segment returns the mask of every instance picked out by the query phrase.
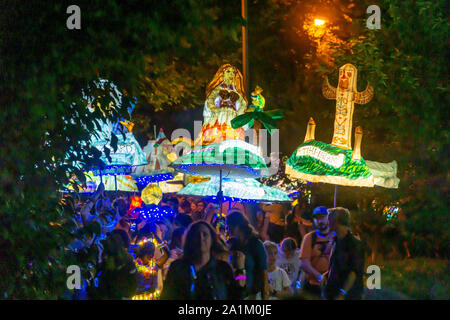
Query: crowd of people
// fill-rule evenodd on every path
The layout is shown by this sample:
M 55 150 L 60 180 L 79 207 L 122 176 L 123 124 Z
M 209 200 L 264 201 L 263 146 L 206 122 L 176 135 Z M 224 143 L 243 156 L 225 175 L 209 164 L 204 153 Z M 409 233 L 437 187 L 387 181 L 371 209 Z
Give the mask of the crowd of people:
M 82 288 L 71 293 L 71 299 L 201 299 L 247 299 L 251 300 L 284 299 L 363 299 L 363 287 L 364 250 L 359 237 L 350 231 L 350 211 L 341 207 L 328 209 L 323 206 L 312 208 L 302 201 L 292 208 L 283 204 L 257 204 L 256 216 L 252 216 L 247 207 L 236 203 L 225 212 L 224 208 L 208 201 L 174 195 L 164 198 L 160 204 L 172 213 L 157 218 L 137 216 L 126 195 L 109 200 L 102 183 L 94 194 L 76 205 L 79 227 L 100 226 L 93 237 L 71 243 L 69 248 L 76 253 L 95 246 L 98 252 L 91 277 L 84 279 Z

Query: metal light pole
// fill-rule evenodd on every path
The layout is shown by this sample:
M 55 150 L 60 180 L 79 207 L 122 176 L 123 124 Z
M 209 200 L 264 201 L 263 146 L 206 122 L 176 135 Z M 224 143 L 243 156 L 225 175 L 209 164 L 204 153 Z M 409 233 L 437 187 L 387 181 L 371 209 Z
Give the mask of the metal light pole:
M 248 58 L 248 39 L 247 16 L 247 0 L 241 0 L 241 9 L 242 13 L 241 15 L 243 20 L 242 31 L 242 60 L 243 76 L 245 93 L 248 99 L 249 93 L 249 88 L 248 77 L 249 73 Z

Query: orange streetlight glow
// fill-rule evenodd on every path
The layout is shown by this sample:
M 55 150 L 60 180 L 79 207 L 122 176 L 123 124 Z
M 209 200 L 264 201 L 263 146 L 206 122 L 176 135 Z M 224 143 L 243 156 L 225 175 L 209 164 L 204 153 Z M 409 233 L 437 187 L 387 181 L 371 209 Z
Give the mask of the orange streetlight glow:
M 316 19 L 315 18 L 314 23 L 316 26 L 320 26 L 325 24 L 325 21 L 320 19 Z

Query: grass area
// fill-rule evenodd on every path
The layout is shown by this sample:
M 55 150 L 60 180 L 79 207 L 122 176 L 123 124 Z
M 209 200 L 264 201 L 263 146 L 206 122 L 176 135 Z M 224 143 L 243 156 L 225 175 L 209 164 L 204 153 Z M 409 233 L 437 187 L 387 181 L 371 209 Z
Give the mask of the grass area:
M 377 261 L 377 263 L 368 263 L 366 266 L 373 264 L 380 266 L 381 272 L 381 284 L 382 290 L 394 290 L 406 296 L 411 299 L 441 299 L 446 300 L 450 299 L 450 264 L 449 260 L 434 259 L 426 258 L 413 258 L 415 259 Z

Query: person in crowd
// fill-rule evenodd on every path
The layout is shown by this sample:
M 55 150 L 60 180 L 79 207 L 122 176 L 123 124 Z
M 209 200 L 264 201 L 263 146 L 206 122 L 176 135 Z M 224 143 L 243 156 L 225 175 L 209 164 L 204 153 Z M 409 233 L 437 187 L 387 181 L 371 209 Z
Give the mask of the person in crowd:
M 108 236 L 104 242 L 104 249 L 102 255 L 102 261 L 94 281 L 94 285 L 91 289 L 89 293 L 90 298 L 95 299 L 111 299 L 115 300 L 126 299 L 130 299 L 136 292 L 138 280 L 136 267 L 132 257 L 128 252 L 130 245 L 130 240 L 127 233 L 122 230 L 113 230 Z
M 202 213 L 203 216 L 204 212 L 204 211 L 206 207 L 206 203 L 202 200 L 201 200 L 197 202 L 197 210 Z
M 179 214 L 183 214 L 188 215 L 190 216 L 192 212 L 191 207 L 191 206 L 190 202 L 186 200 L 187 201 L 181 202 L 180 203 L 178 209 Z
M 265 241 L 264 245 L 267 255 L 268 275 L 268 279 L 270 287 L 269 299 L 281 299 L 287 297 L 290 293 L 290 288 L 291 282 L 285 270 L 282 269 L 276 265 L 277 258 L 278 252 L 278 246 L 273 242 L 269 241 Z
M 179 208 L 187 202 L 187 200 L 185 196 L 178 196 L 178 202 Z
M 195 211 L 193 211 L 192 216 L 193 220 L 195 221 L 202 220 L 205 214 L 205 203 L 201 200 L 195 204 Z M 192 205 L 191 208 L 192 210 Z
M 288 215 L 287 214 L 286 221 L 286 229 L 285 233 L 286 237 L 291 237 L 295 239 L 299 245 L 301 244 L 303 239 L 305 235 L 313 230 L 311 218 L 307 218 L 309 209 L 309 207 L 305 201 L 301 201 L 298 205 L 297 203 Z
M 83 225 L 86 226 L 95 216 L 90 213 L 92 209 L 102 195 L 104 191 L 105 188 L 103 183 L 100 183 L 95 193 L 89 198 L 85 201 L 84 205 L 81 206 L 80 210 L 81 220 Z
M 336 239 L 333 245 L 328 275 L 323 281 L 324 291 L 324 296 L 326 299 L 347 300 L 358 300 L 362 299 L 363 291 L 364 258 L 364 251 L 360 240 L 353 235 L 350 228 L 350 213 L 348 209 L 340 207 L 329 209 L 333 216 L 332 226 L 335 230 L 336 234 Z
M 172 250 L 176 249 L 182 252 L 183 244 L 183 237 L 185 233 L 186 229 L 186 228 L 181 226 L 173 230 L 172 234 L 172 238 L 169 244 L 169 249 Z
M 144 220 L 145 225 L 139 229 L 137 236 L 134 241 L 135 245 L 136 244 L 147 239 L 154 239 L 154 242 L 156 242 L 156 248 L 154 254 L 154 258 L 156 259 L 156 263 L 162 268 L 165 263 L 169 257 L 169 250 L 167 245 L 162 241 L 161 237 L 163 233 L 159 224 L 154 221 L 150 221 Z
M 266 213 L 264 218 L 269 219 L 268 223 L 262 225 L 267 225 L 266 239 L 272 241 L 276 243 L 280 243 L 283 239 L 285 226 L 285 218 L 286 214 L 285 213 L 286 209 L 284 205 L 277 203 L 271 204 L 261 204 L 261 210 Z
M 169 198 L 164 204 L 161 205 L 166 205 L 170 207 L 175 213 L 175 216 L 178 213 L 179 203 L 178 199 L 175 197 L 171 197 L 173 198 Z
M 206 206 L 204 215 L 202 220 L 203 220 L 211 224 L 214 219 L 215 215 L 216 217 L 217 211 L 216 206 L 212 203 L 208 203 L 208 205 Z
M 176 260 L 182 258 L 183 254 L 183 238 L 186 231 L 186 228 L 182 227 L 175 228 L 172 234 L 172 238 L 169 244 L 169 257 L 165 264 L 164 263 L 163 279 L 165 279 L 169 268 L 171 263 Z
M 249 299 L 260 299 L 267 300 L 269 291 L 267 265 L 267 256 L 263 244 L 259 238 L 257 233 L 246 217 L 240 211 L 233 211 L 227 217 L 227 225 L 230 235 L 236 238 L 238 248 L 245 256 L 245 261 L 247 297 Z
M 161 242 L 166 242 L 166 243 L 170 240 L 171 240 L 173 230 L 172 225 L 168 219 L 164 218 L 155 221 L 156 229 L 156 234 Z
M 259 209 L 256 214 L 256 230 L 258 231 L 260 238 L 264 241 L 268 240 L 269 239 L 268 232 L 268 228 L 270 220 L 269 214 L 270 213 L 263 210 L 261 205 L 260 203 L 259 208 Z
M 145 225 L 139 231 L 135 243 L 138 244 L 143 241 L 150 240 L 155 243 L 155 249 L 153 257 L 158 268 L 157 267 L 158 290 L 161 290 L 163 286 L 163 272 L 164 266 L 169 258 L 170 252 L 168 247 L 167 242 L 162 240 L 165 234 L 165 223 L 159 220 L 157 221 L 145 221 Z
M 194 220 L 194 213 L 196 212 L 197 208 L 196 202 L 194 200 L 190 199 L 190 208 L 191 218 L 192 216 Z
M 154 259 L 155 247 L 154 243 L 150 241 L 143 240 L 139 245 L 139 246 L 136 250 L 136 256 L 135 263 L 137 271 L 138 277 L 138 282 L 135 299 L 139 300 L 142 299 L 148 299 L 148 295 L 152 297 L 152 299 L 156 299 L 159 297 L 158 284 L 158 267 Z
M 226 262 L 216 259 L 214 256 L 217 251 L 221 251 L 216 232 L 207 222 L 201 221 L 196 221 L 187 230 L 182 258 L 172 262 L 167 275 L 161 295 L 161 299 L 206 300 L 216 299 L 220 300 L 229 299 L 242 299 L 245 287 L 239 283 L 245 275 L 241 274 L 234 274 L 230 265 Z M 240 270 L 244 268 L 244 259 L 242 255 L 237 263 Z
M 123 230 L 129 234 L 130 230 L 131 223 L 130 222 L 127 218 L 122 217 L 119 221 L 117 225 L 115 226 L 114 230 L 119 229 Z
M 300 256 L 300 249 L 298 249 L 295 239 L 287 237 L 281 243 L 278 249 L 278 254 L 276 262 L 276 265 L 285 271 L 287 274 L 291 283 L 290 290 L 292 294 L 296 293 L 300 286 L 301 280 L 301 264 L 299 256 Z
M 193 222 L 192 218 L 188 215 L 182 214 L 177 214 L 174 219 L 173 224 L 173 226 L 174 228 L 183 227 L 187 229 L 192 222 Z
M 106 239 L 107 234 L 115 228 L 121 218 L 117 207 L 113 210 L 110 200 L 104 196 L 104 184 L 100 183 L 96 191 L 92 197 L 87 199 L 87 200 L 80 212 L 81 216 L 81 220 L 84 227 L 88 227 L 88 225 L 98 224 L 100 228 L 92 228 L 95 229 L 99 229 L 101 232 L 94 233 L 92 237 L 87 241 L 84 242 L 84 247 L 90 247 L 94 245 L 98 248 L 98 259 L 100 263 L 102 258 L 103 243 L 102 241 Z M 91 213 L 92 209 L 96 212 Z
M 335 235 L 335 233 L 330 230 L 328 223 L 328 212 L 326 207 L 321 206 L 315 208 L 313 212 L 313 221 L 316 228 L 315 230 L 305 235 L 301 245 L 300 255 L 302 272 L 305 272 L 306 280 L 302 288 L 314 298 L 320 298 L 321 294 L 320 284 L 324 274 L 328 271 L 330 254 Z
M 120 217 L 123 217 L 127 214 L 128 208 L 129 207 L 126 200 L 122 198 L 118 198 L 113 201 L 113 208 L 118 210 Z

